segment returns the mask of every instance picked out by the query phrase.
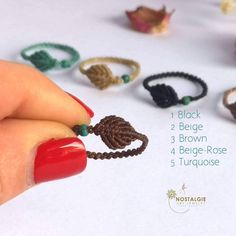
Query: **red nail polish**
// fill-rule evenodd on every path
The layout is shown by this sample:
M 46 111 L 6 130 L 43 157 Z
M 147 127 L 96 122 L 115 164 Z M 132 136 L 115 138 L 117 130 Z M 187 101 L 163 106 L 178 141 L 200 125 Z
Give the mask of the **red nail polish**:
M 34 179 L 35 183 L 39 183 L 68 177 L 80 173 L 86 168 L 87 158 L 86 150 L 82 141 L 77 138 L 71 137 L 73 138 L 66 138 L 57 140 L 53 139 L 46 142 L 42 144 L 38 147 L 35 159 L 34 174 Z
M 91 118 L 94 116 L 94 112 L 86 105 L 79 99 L 75 96 L 67 92 L 68 96 L 69 95 L 82 106 L 83 106 L 83 107 L 87 112 Z

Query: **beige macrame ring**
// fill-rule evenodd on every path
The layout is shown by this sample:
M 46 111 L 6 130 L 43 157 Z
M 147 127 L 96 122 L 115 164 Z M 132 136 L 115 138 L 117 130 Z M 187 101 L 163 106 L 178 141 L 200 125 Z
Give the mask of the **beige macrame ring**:
M 132 72 L 129 76 L 129 77 L 131 81 L 135 79 L 136 79 L 140 72 L 140 66 L 138 62 L 131 60 L 122 58 L 112 57 L 98 57 L 94 58 L 91 58 L 87 60 L 82 62 L 79 67 L 81 73 L 86 75 L 95 86 L 101 89 L 104 89 L 108 87 L 113 84 L 120 84 L 124 82 L 121 76 L 114 76 L 112 72 L 108 66 L 104 63 L 116 63 L 124 65 L 132 68 Z M 88 69 L 85 67 L 89 67 L 87 66 L 91 65 Z
M 223 103 L 225 107 L 229 109 L 235 119 L 236 119 L 236 102 L 233 103 L 229 103 L 229 98 L 232 94 L 236 93 L 236 87 L 231 89 L 230 89 L 224 92 Z

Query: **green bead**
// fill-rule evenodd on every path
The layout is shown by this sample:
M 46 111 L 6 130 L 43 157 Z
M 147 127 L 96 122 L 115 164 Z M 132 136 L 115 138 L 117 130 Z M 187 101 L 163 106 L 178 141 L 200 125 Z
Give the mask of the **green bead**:
M 130 82 L 130 76 L 126 74 L 123 74 L 125 75 L 121 75 L 123 76 L 121 77 L 124 83 L 126 83 Z
M 87 125 L 84 124 L 80 126 L 79 130 L 79 134 L 82 136 L 87 136 L 89 134 Z
M 182 99 L 183 104 L 185 105 L 189 105 L 191 102 L 191 97 L 189 96 L 184 96 Z
M 71 66 L 71 62 L 67 60 L 62 60 L 61 63 L 61 67 L 64 68 L 69 68 Z

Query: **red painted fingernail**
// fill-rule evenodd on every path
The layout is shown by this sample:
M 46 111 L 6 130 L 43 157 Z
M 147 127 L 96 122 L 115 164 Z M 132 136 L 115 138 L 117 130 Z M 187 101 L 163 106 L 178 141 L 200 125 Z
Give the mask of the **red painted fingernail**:
M 87 112 L 91 118 L 94 116 L 94 112 L 86 105 L 79 99 L 75 96 L 67 92 L 68 96 L 69 95 L 82 106 L 83 106 L 83 107 Z
M 80 173 L 86 168 L 87 157 L 86 151 L 83 142 L 77 138 L 71 137 L 73 138 L 67 138 L 56 140 L 52 139 L 42 144 L 38 147 L 35 159 L 34 172 L 34 179 L 35 183 L 39 183 L 47 181 L 55 180 L 68 177 Z

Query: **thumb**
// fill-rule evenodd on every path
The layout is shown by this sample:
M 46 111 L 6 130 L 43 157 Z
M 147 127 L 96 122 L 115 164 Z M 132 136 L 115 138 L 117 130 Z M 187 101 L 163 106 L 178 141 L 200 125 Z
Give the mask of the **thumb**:
M 45 121 L 10 119 L 6 119 L 0 122 L 0 151 L 0 204 L 1 204 L 14 197 L 36 184 L 48 181 L 67 177 L 81 172 L 85 169 L 87 157 L 85 149 L 83 144 L 68 127 L 60 123 L 49 121 Z

